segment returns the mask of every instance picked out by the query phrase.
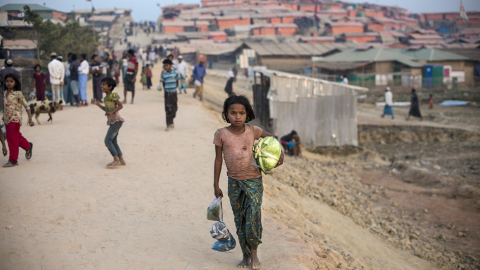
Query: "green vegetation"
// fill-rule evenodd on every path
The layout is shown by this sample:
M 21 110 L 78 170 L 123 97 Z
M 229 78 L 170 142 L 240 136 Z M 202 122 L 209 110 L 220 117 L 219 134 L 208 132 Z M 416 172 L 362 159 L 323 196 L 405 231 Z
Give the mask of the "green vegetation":
M 49 20 L 44 20 L 39 14 L 34 11 L 30 10 L 29 5 L 24 5 L 25 15 L 25 22 L 30 23 L 35 31 L 26 37 L 37 43 L 37 60 L 49 58 L 51 52 L 55 52 L 59 55 L 66 57 L 69 52 L 73 52 L 78 54 L 83 53 L 90 55 L 95 52 L 99 44 L 99 37 L 92 32 L 90 27 L 83 27 L 76 21 L 70 21 L 66 20 L 64 24 L 56 23 L 56 24 Z

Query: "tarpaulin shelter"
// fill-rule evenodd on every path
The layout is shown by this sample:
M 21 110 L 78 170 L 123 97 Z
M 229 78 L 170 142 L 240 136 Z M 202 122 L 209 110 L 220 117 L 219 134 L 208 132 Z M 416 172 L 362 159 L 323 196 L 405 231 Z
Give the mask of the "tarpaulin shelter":
M 356 112 L 356 96 L 359 91 L 369 91 L 366 88 L 337 83 L 309 77 L 260 68 L 254 68 L 254 108 L 258 119 L 267 129 L 278 136 L 282 136 L 289 133 L 293 130 L 297 131 L 302 140 L 302 144 L 307 147 L 326 146 L 358 145 L 357 121 Z

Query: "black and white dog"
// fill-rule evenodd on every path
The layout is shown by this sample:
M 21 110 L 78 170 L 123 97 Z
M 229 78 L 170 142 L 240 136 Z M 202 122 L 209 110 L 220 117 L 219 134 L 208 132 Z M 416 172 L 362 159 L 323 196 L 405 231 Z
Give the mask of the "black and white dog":
M 61 99 L 57 101 L 48 101 L 50 100 L 42 101 L 38 101 L 34 103 L 30 104 L 31 115 L 35 114 L 35 118 L 38 124 L 41 125 L 41 124 L 38 118 L 40 114 L 45 113 L 49 114 L 49 118 L 46 123 L 50 122 L 51 121 L 53 125 L 53 121 L 52 114 L 54 113 L 62 107 L 66 105 L 63 99 Z

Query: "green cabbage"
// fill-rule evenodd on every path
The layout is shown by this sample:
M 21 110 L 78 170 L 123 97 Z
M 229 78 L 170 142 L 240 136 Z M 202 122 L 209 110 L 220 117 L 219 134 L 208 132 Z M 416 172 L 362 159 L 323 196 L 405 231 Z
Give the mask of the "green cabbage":
M 261 168 L 262 171 L 266 174 L 276 166 L 279 160 L 282 153 L 282 148 L 280 143 L 273 137 L 266 137 L 261 139 L 256 143 L 254 144 L 253 149 L 255 161 L 257 166 Z

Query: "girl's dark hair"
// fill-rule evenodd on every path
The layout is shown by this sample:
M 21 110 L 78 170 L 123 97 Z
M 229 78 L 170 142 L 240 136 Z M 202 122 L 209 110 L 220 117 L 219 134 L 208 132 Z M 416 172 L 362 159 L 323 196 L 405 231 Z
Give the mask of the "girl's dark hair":
M 107 86 L 111 87 L 111 91 L 113 91 L 116 86 L 116 81 L 111 77 L 106 77 L 101 80 L 102 84 L 104 81 L 106 85 L 107 83 Z
M 21 83 L 19 79 L 16 75 L 12 73 L 9 73 L 4 76 L 4 82 L 6 82 L 6 79 L 10 77 L 14 79 L 15 81 L 15 85 L 13 91 L 21 91 L 22 87 L 21 88 Z M 4 83 L 4 89 L 8 89 L 6 87 L 6 83 Z
M 225 122 L 230 123 L 230 121 L 228 118 L 228 110 L 231 105 L 236 104 L 240 104 L 244 106 L 246 110 L 247 117 L 245 123 L 247 123 L 255 119 L 255 114 L 251 105 L 250 102 L 246 96 L 242 95 L 232 95 L 225 100 L 223 108 L 222 117 Z
M 41 66 L 38 64 L 37 63 L 34 67 L 34 71 L 36 71 L 36 68 L 39 67 L 40 67 L 41 70 Z

